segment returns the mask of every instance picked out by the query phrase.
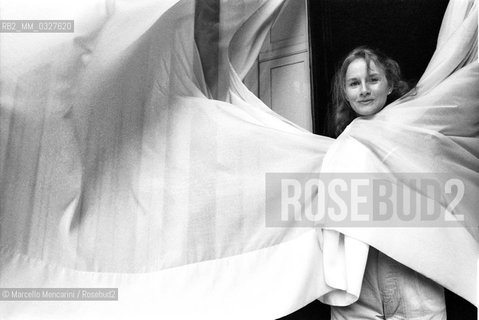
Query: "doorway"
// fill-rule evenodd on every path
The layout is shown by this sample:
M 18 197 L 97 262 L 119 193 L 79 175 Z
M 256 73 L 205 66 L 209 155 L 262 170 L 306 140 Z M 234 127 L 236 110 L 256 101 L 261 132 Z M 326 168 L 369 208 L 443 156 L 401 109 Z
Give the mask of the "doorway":
M 356 47 L 363 45 L 380 50 L 397 61 L 401 67 L 404 78 L 413 84 L 419 80 L 435 50 L 437 38 L 448 0 L 308 0 L 311 55 L 313 114 L 314 132 L 318 134 L 333 136 L 330 105 L 331 97 L 331 80 L 338 64 L 346 54 Z

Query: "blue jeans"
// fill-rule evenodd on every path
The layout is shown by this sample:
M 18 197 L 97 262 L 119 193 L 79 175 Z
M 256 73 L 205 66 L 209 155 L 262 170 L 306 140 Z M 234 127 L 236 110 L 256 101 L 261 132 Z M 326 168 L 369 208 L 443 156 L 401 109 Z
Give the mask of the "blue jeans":
M 366 268 L 359 300 L 352 305 L 344 307 L 331 307 L 331 320 L 356 319 L 420 320 L 446 320 L 446 312 L 444 290 L 442 286 L 401 264 L 370 246 Z

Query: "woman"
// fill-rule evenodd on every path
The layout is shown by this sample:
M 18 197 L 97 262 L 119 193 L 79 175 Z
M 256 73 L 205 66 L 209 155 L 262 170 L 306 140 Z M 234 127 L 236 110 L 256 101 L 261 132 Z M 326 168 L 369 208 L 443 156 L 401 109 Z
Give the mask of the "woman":
M 360 295 L 358 301 L 346 307 L 331 307 L 331 319 L 446 319 L 446 312 L 443 288 L 431 280 L 394 260 L 374 248 L 370 247 Z M 381 111 L 385 105 L 403 96 L 408 90 L 408 84 L 401 80 L 400 68 L 397 62 L 378 51 L 365 47 L 358 47 L 347 55 L 335 76 L 333 86 L 334 117 L 336 134 L 339 135 L 351 121 L 357 117 L 369 117 Z
M 343 61 L 335 75 L 332 89 L 334 109 L 335 135 L 339 135 L 352 120 L 359 116 L 367 116 L 372 115 L 378 112 L 387 104 L 403 96 L 409 89 L 408 83 L 402 80 L 400 68 L 397 62 L 378 51 L 365 47 L 358 47 L 349 53 Z M 371 77 L 369 82 L 362 83 L 354 76 L 362 76 L 366 75 Z M 366 100 L 370 100 L 373 96 L 379 98 L 370 104 L 366 102 L 361 102 L 363 95 L 367 95 Z M 378 73 L 384 75 L 385 79 L 379 78 Z M 368 66 L 370 70 L 366 70 L 364 66 Z M 362 86 L 367 84 L 367 88 Z

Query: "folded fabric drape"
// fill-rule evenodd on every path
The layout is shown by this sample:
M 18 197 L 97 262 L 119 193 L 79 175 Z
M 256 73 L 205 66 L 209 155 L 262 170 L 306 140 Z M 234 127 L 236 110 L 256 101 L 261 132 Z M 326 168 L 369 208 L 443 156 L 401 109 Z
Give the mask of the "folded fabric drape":
M 386 167 L 390 170 L 413 167 L 413 161 L 404 162 L 411 147 L 423 147 L 424 157 L 416 156 L 420 171 L 439 153 L 445 152 L 447 161 L 434 165 L 447 171 L 449 164 L 477 189 L 477 120 L 470 114 L 477 109 L 477 72 L 477 62 L 445 68 L 436 75 L 433 58 L 430 85 L 425 74 L 424 93 L 390 106 L 373 119 L 355 121 L 338 141 L 307 132 L 271 111 L 240 82 L 255 59 L 268 30 L 282 6 L 283 0 L 220 1 L 219 19 L 217 100 L 212 100 L 203 69 L 201 54 L 195 44 L 195 1 L 63 1 L 47 0 L 37 3 L 25 0 L 0 4 L 0 19 L 75 19 L 74 34 L 0 34 L 0 288 L 99 287 L 119 288 L 118 302 L 80 302 L 5 301 L 0 304 L 0 313 L 5 319 L 36 318 L 103 319 L 213 317 L 268 319 L 281 317 L 320 297 L 340 296 L 337 304 L 352 302 L 357 297 L 368 244 L 423 273 L 471 301 L 475 297 L 466 275 L 448 273 L 462 261 L 461 272 L 472 272 L 470 262 L 477 254 L 477 241 L 470 229 L 412 231 L 391 236 L 390 231 L 328 230 L 301 227 L 292 220 L 286 229 L 265 226 L 265 205 L 278 200 L 280 195 L 265 196 L 265 174 L 269 172 L 306 172 L 362 170 L 364 166 L 349 163 L 343 156 L 358 148 L 372 164 L 383 165 L 381 155 L 399 142 L 404 149 L 394 153 Z M 444 39 L 456 39 L 463 30 L 477 34 L 477 2 L 456 23 L 446 24 L 449 31 L 441 32 Z M 328 235 L 350 238 L 339 256 L 324 253 L 331 248 Z M 425 251 L 404 251 L 402 246 L 421 242 Z M 440 261 L 434 244 L 448 245 Z M 428 138 L 418 146 L 417 136 L 438 138 L 433 145 Z M 476 203 L 472 197 L 463 209 L 466 213 Z M 330 263 L 339 261 L 343 269 L 330 269 Z M 472 61 L 473 54 L 452 61 Z M 449 10 L 446 19 L 458 18 Z M 381 128 L 383 138 L 372 134 Z M 451 123 L 451 114 L 461 114 Z M 423 260 L 412 258 L 422 252 Z M 336 156 L 337 166 L 330 164 Z

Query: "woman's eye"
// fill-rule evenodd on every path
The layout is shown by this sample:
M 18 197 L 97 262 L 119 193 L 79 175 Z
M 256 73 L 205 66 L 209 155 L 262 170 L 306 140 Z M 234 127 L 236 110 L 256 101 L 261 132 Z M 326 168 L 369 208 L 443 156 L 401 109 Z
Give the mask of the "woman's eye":
M 350 81 L 349 86 L 352 87 L 359 85 L 359 82 L 355 81 L 351 82 Z
M 379 78 L 371 78 L 370 81 L 374 83 L 378 82 L 379 80 Z

